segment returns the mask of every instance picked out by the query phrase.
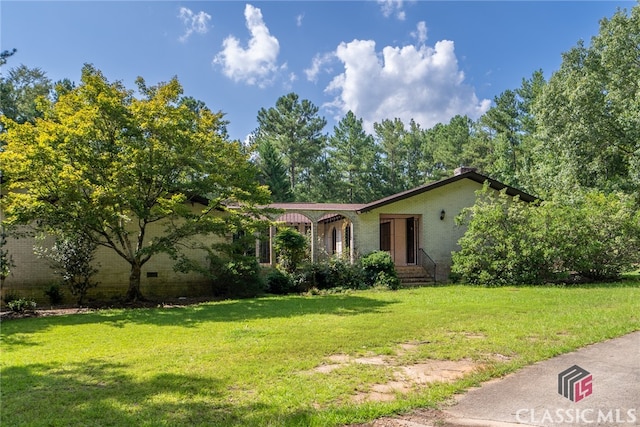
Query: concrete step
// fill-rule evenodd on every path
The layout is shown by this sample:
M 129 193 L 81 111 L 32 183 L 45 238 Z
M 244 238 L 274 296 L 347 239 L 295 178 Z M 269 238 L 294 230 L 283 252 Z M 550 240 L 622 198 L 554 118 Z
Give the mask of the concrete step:
M 434 282 L 433 278 L 429 276 L 427 272 L 420 266 L 397 266 L 396 269 L 398 276 L 403 287 L 415 287 L 432 285 Z

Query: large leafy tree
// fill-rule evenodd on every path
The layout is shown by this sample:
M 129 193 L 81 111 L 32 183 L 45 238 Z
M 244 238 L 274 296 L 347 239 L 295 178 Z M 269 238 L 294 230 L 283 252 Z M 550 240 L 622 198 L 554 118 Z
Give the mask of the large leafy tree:
M 21 65 L 8 71 L 8 73 L 0 78 L 0 114 L 18 123 L 32 122 L 41 114 L 36 107 L 36 100 L 40 97 L 47 97 L 51 92 L 54 87 L 44 71 L 38 68 L 29 68 L 23 65 Z
M 540 180 L 545 191 L 571 191 L 579 187 L 594 188 L 607 192 L 619 190 L 637 194 L 640 187 L 640 99 L 640 5 L 636 5 L 630 12 L 618 11 L 612 18 L 601 21 L 599 34 L 593 37 L 588 47 L 582 42 L 564 54 L 561 67 L 551 78 L 535 107 L 541 141 L 539 149 Z
M 183 244 L 189 244 L 193 236 L 211 233 L 222 235 L 253 224 L 254 205 L 268 203 L 268 191 L 255 180 L 256 172 L 237 142 L 229 142 L 225 136 L 223 116 L 182 97 L 182 88 L 177 79 L 148 88 L 140 77 L 138 83 L 139 98 L 119 82 L 109 83 L 101 72 L 88 65 L 83 68 L 81 82 L 76 88 L 67 88 L 53 100 L 40 98 L 38 111 L 43 115 L 32 123 L 21 123 L 2 117 L 8 131 L 0 136 L 6 145 L 0 159 L 9 180 L 11 192 L 2 201 L 8 222 L 30 224 L 42 230 L 76 233 L 117 254 L 131 266 L 127 297 L 132 300 L 143 298 L 140 289 L 141 267 L 156 254 L 164 252 L 177 257 Z M 195 200 L 206 201 L 204 208 L 186 202 Z M 151 239 L 151 227 L 155 228 Z
M 257 144 L 268 138 L 274 146 L 283 157 L 288 170 L 291 191 L 294 192 L 299 180 L 309 180 L 315 160 L 321 155 L 326 143 L 326 137 L 321 133 L 326 124 L 326 120 L 318 115 L 319 108 L 307 99 L 299 100 L 298 94 L 290 93 L 277 99 L 275 107 L 267 109 L 263 108 L 259 110 L 257 118 L 259 126 L 254 135 Z

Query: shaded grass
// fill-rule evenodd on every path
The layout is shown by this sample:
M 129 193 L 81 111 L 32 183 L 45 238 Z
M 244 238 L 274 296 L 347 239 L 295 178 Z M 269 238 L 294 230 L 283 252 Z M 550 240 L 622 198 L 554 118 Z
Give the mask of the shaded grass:
M 323 296 L 297 296 L 228 301 L 167 309 L 108 310 L 84 314 L 16 320 L 2 323 L 1 396 L 1 425 L 114 425 L 201 425 L 326 426 L 360 422 L 421 406 L 432 406 L 473 385 L 543 359 L 640 329 L 640 282 L 631 280 L 615 284 L 569 287 L 527 287 L 490 289 L 460 286 L 408 289 L 395 292 L 374 290 Z M 346 366 L 326 374 L 311 371 L 333 354 L 364 355 L 392 355 L 406 342 L 420 343 L 414 351 L 397 357 L 405 364 L 427 359 L 472 359 L 486 368 L 452 384 L 435 384 L 389 402 L 353 403 L 351 397 L 391 378 L 390 367 L 359 365 Z

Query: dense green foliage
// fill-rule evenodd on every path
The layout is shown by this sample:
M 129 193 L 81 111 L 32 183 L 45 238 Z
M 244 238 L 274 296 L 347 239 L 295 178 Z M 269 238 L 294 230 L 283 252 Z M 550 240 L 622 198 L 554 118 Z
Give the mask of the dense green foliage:
M 394 262 L 389 252 L 383 251 L 376 251 L 364 256 L 361 260 L 361 264 L 364 271 L 365 284 L 369 286 L 384 286 L 394 290 L 399 288 L 400 282 L 396 271 Z
M 9 300 L 6 304 L 9 310 L 15 313 L 30 313 L 34 312 L 36 308 L 36 304 L 34 301 L 22 298 L 14 299 Z
M 278 265 L 285 271 L 289 273 L 294 273 L 306 256 L 307 240 L 304 235 L 301 234 L 297 231 L 290 228 L 283 228 L 277 232 L 274 238 L 274 250 L 277 255 Z
M 454 265 L 452 272 L 466 283 L 487 285 L 534 284 L 581 279 L 598 280 L 618 279 L 621 274 L 640 264 L 640 216 L 631 197 L 620 194 L 605 195 L 592 192 L 569 201 L 565 198 L 533 204 L 513 200 L 503 192 L 497 193 L 485 187 L 474 206 L 463 211 L 458 221 L 467 223 L 468 229 L 460 242 L 461 250 L 453 254 Z
M 363 289 L 369 286 L 365 283 L 364 276 L 364 272 L 360 263 L 351 263 L 349 260 L 339 256 L 332 256 L 328 260 L 304 265 L 296 278 L 298 290 L 303 292 L 310 291 L 334 289 Z

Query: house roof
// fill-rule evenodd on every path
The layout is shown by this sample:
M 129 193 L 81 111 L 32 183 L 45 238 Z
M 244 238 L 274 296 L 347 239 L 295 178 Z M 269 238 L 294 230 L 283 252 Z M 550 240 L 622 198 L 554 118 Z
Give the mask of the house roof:
M 273 203 L 268 206 L 271 208 L 277 209 L 292 210 L 321 211 L 357 211 L 367 205 L 365 204 L 356 204 L 334 203 L 320 203 L 290 202 L 292 203 L 284 202 Z
M 377 208 L 433 190 L 464 179 L 469 179 L 480 184 L 487 182 L 491 188 L 500 191 L 506 188 L 506 193 L 511 196 L 518 196 L 522 201 L 531 202 L 537 200 L 537 198 L 514 187 L 510 186 L 470 169 L 448 178 L 433 182 L 380 199 L 367 204 L 315 203 L 300 203 L 296 202 L 288 203 L 273 203 L 268 206 L 271 208 L 289 210 L 323 211 L 327 212 L 338 211 L 346 211 L 355 212 L 359 214 L 367 212 Z
M 468 171 L 455 175 L 451 177 L 427 184 L 383 198 L 365 205 L 358 209 L 356 213 L 363 213 L 401 200 L 406 199 L 425 192 L 433 190 L 464 179 L 468 179 L 483 184 L 487 181 L 491 188 L 500 191 L 506 188 L 506 193 L 511 196 L 518 196 L 522 201 L 532 202 L 538 199 L 536 197 L 486 176 L 469 169 Z

